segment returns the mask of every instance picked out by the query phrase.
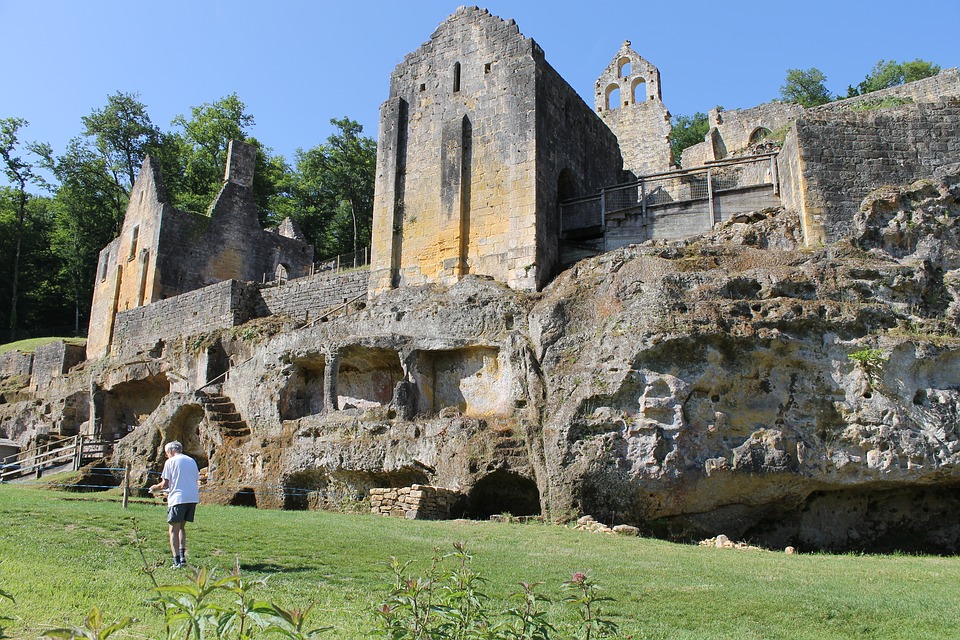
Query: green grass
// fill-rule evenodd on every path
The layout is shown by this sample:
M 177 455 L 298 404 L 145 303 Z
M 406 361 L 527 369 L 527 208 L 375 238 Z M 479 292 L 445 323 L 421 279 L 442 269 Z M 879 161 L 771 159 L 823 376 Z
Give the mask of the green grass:
M 520 581 L 543 581 L 542 592 L 558 598 L 560 584 L 576 571 L 586 571 L 616 602 L 608 606 L 624 637 L 668 639 L 911 639 L 960 637 L 960 559 L 916 556 L 786 555 L 778 552 L 719 550 L 647 539 L 588 534 L 557 526 L 459 522 L 428 522 L 316 512 L 288 512 L 201 505 L 196 522 L 188 526 L 190 562 L 212 567 L 223 576 L 237 559 L 248 578 L 271 577 L 258 596 L 288 607 L 318 603 L 311 623 L 335 626 L 331 638 L 375 637 L 374 606 L 385 597 L 390 574 L 384 563 L 392 556 L 425 564 L 437 546 L 450 551 L 453 541 L 465 541 L 474 558 L 473 566 L 489 580 L 484 591 L 494 599 L 506 599 Z M 143 603 L 151 587 L 132 536 L 132 519 L 138 521 L 148 557 L 169 563 L 164 508 L 159 503 L 135 502 L 125 511 L 117 502 L 88 494 L 73 494 L 7 484 L 0 487 L 0 589 L 16 597 L 16 603 L 0 600 L 0 615 L 14 618 L 7 631 L 12 638 L 38 637 L 44 629 L 65 624 L 79 625 L 95 604 L 110 622 L 130 614 L 140 620 L 115 638 L 162 638 L 161 615 Z M 181 582 L 184 574 L 165 567 L 155 573 L 161 583 Z M 549 610 L 554 621 L 568 619 L 572 612 L 555 602 Z
M 52 342 L 63 341 L 68 344 L 79 345 L 84 345 L 86 341 L 84 338 L 70 337 L 44 337 L 40 338 L 32 338 L 4 344 L 0 345 L 0 355 L 6 351 L 17 350 L 26 353 L 30 353 L 39 347 Z

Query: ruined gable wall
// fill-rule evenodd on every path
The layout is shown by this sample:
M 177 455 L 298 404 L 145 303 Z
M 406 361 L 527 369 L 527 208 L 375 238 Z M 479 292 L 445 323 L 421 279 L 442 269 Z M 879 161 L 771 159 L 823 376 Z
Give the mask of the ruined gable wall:
M 623 162 L 617 137 L 579 96 L 576 92 L 544 59 L 541 51 L 537 55 L 536 110 L 537 198 L 536 255 L 522 253 L 527 250 L 525 242 L 517 250 L 517 267 L 534 264 L 537 290 L 546 285 L 555 274 L 559 256 L 559 201 L 564 198 L 598 193 L 602 187 L 622 181 Z M 571 183 L 561 186 L 561 181 L 568 179 Z M 534 257 L 536 262 L 525 262 Z M 574 193 L 563 193 L 569 189 Z
M 950 98 L 936 102 L 869 111 L 833 112 L 808 112 L 797 121 L 794 129 L 796 157 L 789 162 L 800 171 L 797 188 L 784 193 L 784 204 L 799 211 L 810 222 L 805 234 L 808 245 L 848 237 L 854 215 L 862 199 L 872 190 L 887 184 L 903 184 L 932 175 L 934 169 L 954 161 L 960 153 L 960 99 Z M 782 176 L 788 169 L 785 156 L 780 163 Z
M 513 21 L 505 21 L 477 8 L 461 8 L 437 29 L 430 40 L 405 58 L 391 76 L 390 97 L 381 109 L 371 271 L 372 290 L 379 291 L 392 286 L 431 282 L 452 283 L 467 273 L 490 275 L 513 286 L 532 286 L 523 268 L 529 264 L 521 246 L 535 246 L 535 65 L 531 53 L 536 44 L 521 35 Z M 454 77 L 459 63 L 459 86 Z
M 175 210 L 167 203 L 161 175 L 153 160 L 148 157 L 144 162 L 132 190 L 120 235 L 101 250 L 95 280 L 88 335 L 88 353 L 91 358 L 101 357 L 109 351 L 111 332 L 117 312 L 148 303 L 160 295 L 160 288 L 156 266 L 163 216 Z

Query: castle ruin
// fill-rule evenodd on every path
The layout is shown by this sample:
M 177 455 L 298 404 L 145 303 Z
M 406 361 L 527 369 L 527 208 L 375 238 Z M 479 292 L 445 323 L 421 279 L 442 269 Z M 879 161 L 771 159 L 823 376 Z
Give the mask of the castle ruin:
M 312 273 L 312 252 L 289 223 L 276 232 L 259 229 L 251 196 L 253 147 L 233 142 L 224 183 L 208 217 L 176 210 L 166 200 L 155 162 L 146 160 L 134 188 L 121 235 L 102 250 L 86 355 L 98 365 L 77 375 L 75 349 L 55 348 L 0 358 L 0 376 L 32 379 L 38 397 L 8 392 L 0 406 L 0 434 L 26 447 L 48 433 L 93 435 L 116 443 L 118 459 L 158 467 L 161 438 L 178 437 L 210 473 L 210 487 L 231 491 L 220 502 L 290 508 L 318 508 L 363 498 L 372 487 L 383 512 L 429 511 L 405 486 L 439 487 L 450 513 L 563 514 L 583 507 L 641 523 L 671 518 L 700 532 L 720 521 L 786 537 L 788 517 L 805 522 L 807 506 L 866 502 L 875 488 L 845 492 L 846 483 L 933 481 L 953 451 L 911 449 L 926 425 L 897 441 L 873 417 L 896 411 L 902 424 L 933 424 L 956 404 L 955 350 L 897 346 L 896 374 L 912 384 L 902 403 L 850 362 L 849 345 L 899 321 L 877 315 L 955 291 L 933 248 L 919 261 L 924 273 L 880 261 L 869 269 L 803 263 L 815 248 L 852 235 L 862 199 L 879 186 L 937 176 L 960 155 L 960 79 L 955 68 L 905 86 L 812 109 L 777 103 L 710 114 L 711 131 L 672 166 L 659 71 L 624 42 L 598 80 L 591 109 L 547 62 L 543 50 L 509 21 L 474 7 L 458 9 L 394 69 L 380 114 L 371 267 L 342 274 Z M 687 256 L 682 239 L 725 229 L 737 216 L 765 220 L 782 207 L 800 231 L 777 236 L 779 245 L 752 246 L 754 229 L 743 230 L 742 245 Z M 854 446 L 839 442 L 843 427 L 862 434 Z M 871 99 L 897 97 L 898 106 L 871 109 Z M 893 497 L 905 506 L 913 500 L 908 487 Z M 579 258 L 607 254 L 566 272 Z M 786 133 L 782 143 L 768 139 L 778 128 Z M 799 268 L 779 260 L 782 249 Z

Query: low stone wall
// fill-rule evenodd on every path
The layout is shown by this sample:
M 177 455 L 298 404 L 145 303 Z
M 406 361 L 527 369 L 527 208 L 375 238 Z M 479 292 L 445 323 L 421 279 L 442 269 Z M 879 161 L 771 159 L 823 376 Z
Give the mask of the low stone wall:
M 396 488 L 374 488 L 369 491 L 371 503 L 371 512 L 376 514 L 415 519 L 435 520 L 449 518 L 451 509 L 456 501 L 461 496 L 459 492 L 444 488 L 425 485 L 419 485 L 415 484 L 410 487 Z
M 254 312 L 257 318 L 277 314 L 283 314 L 308 321 L 329 308 L 367 293 L 369 278 L 369 268 L 361 268 L 353 271 L 330 274 L 323 273 L 305 277 L 268 287 L 261 287 L 259 292 L 260 298 Z
M 234 280 L 227 280 L 210 286 L 119 313 L 115 321 L 113 340 L 113 351 L 122 355 L 129 355 L 152 348 L 161 341 L 169 341 L 174 338 L 235 326 L 250 319 L 252 310 L 256 304 L 256 288 Z
M 17 350 L 12 350 L 0 355 L 0 376 L 25 375 L 30 375 L 32 371 L 33 355 L 30 353 L 24 353 Z
M 726 221 L 739 214 L 780 206 L 780 197 L 774 192 L 772 184 L 735 189 L 714 194 L 714 220 L 710 217 L 708 200 L 701 200 L 662 204 L 649 207 L 646 216 L 633 212 L 608 215 L 606 230 L 606 251 L 653 239 L 664 240 L 683 238 L 707 232 L 713 228 L 715 221 Z
M 63 341 L 57 341 L 37 347 L 33 355 L 33 363 L 31 377 L 31 386 L 37 390 L 43 390 L 47 388 L 53 379 L 66 373 L 73 367 L 85 360 L 85 347 L 81 345 L 74 345 L 68 344 Z

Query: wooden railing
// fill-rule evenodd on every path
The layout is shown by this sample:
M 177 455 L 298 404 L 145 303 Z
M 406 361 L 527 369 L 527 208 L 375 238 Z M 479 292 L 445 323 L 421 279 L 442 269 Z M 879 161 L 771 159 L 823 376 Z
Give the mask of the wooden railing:
M 87 461 L 108 456 L 112 453 L 113 445 L 94 436 L 77 435 L 46 444 L 0 459 L 0 481 L 7 481 L 31 474 L 40 475 L 46 469 L 70 464 L 72 470 L 77 470 Z

